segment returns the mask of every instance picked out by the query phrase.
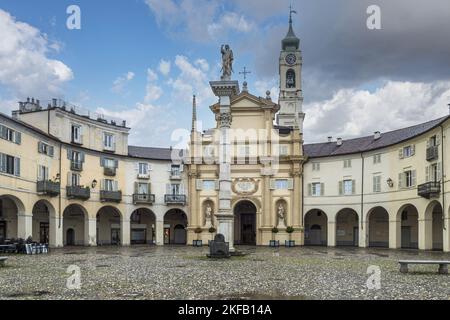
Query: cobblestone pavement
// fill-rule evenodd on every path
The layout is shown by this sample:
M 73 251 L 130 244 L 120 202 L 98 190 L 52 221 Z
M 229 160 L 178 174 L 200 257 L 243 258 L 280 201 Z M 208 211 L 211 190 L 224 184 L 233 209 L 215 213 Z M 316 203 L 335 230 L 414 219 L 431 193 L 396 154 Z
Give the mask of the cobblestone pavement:
M 450 254 L 444 253 L 400 250 L 305 247 L 289 248 L 237 247 L 247 255 L 226 260 L 211 260 L 205 257 L 209 248 L 175 247 L 138 247 L 125 248 L 113 247 L 83 248 L 70 248 L 54 250 L 48 255 L 31 256 L 19 255 L 10 255 L 5 268 L 0 268 L 0 299 L 445 299 L 450 300 L 450 276 L 437 274 L 438 266 L 411 266 L 409 274 L 400 274 L 397 260 L 402 259 L 441 259 L 450 260 Z M 81 271 L 81 290 L 67 290 L 66 283 L 69 276 L 67 270 L 70 265 L 77 265 Z M 379 266 L 381 270 L 381 290 L 368 290 L 366 283 L 369 277 L 367 270 L 372 265 Z

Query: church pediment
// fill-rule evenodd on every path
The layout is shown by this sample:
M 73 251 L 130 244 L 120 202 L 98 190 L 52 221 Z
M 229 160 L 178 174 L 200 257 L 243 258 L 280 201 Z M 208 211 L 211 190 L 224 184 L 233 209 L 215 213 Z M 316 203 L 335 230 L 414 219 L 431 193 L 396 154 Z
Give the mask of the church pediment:
M 267 109 L 272 109 L 273 112 L 278 112 L 279 108 L 278 104 L 274 103 L 272 100 L 256 96 L 244 91 L 239 94 L 240 95 L 234 96 L 231 100 L 231 109 L 235 111 L 239 110 L 246 111 L 244 110 L 253 111 L 269 108 Z M 220 107 L 219 103 L 217 103 L 210 107 L 213 112 L 218 112 Z

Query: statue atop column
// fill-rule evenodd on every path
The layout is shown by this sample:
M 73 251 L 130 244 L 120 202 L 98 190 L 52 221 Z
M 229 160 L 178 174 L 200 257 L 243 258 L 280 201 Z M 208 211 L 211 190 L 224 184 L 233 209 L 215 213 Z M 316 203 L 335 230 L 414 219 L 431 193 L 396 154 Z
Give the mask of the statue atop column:
M 230 47 L 229 45 L 223 45 L 221 46 L 222 60 L 222 73 L 221 80 L 231 80 L 231 75 L 233 71 L 233 60 L 234 62 L 233 52 Z

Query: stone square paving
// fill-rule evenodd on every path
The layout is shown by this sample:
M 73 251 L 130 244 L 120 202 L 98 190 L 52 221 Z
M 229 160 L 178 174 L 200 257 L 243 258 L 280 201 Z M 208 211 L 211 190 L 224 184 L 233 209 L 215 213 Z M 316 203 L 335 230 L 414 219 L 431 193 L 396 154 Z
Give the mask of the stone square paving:
M 149 247 L 127 247 L 68 248 L 54 250 L 48 255 L 10 255 L 5 268 L 0 268 L 0 299 L 415 299 L 450 299 L 450 276 L 437 274 L 437 266 L 411 266 L 409 274 L 400 274 L 397 260 L 402 259 L 425 259 L 450 260 L 450 254 L 439 252 L 424 252 L 404 250 L 310 247 L 283 248 L 251 247 L 237 247 L 247 255 L 226 260 L 211 260 L 207 258 L 208 248 L 197 248 L 181 246 Z M 70 290 L 65 286 L 68 278 L 67 268 L 72 265 L 79 266 L 81 273 L 81 290 Z M 381 290 L 369 290 L 366 285 L 369 275 L 366 270 L 373 265 L 381 268 Z

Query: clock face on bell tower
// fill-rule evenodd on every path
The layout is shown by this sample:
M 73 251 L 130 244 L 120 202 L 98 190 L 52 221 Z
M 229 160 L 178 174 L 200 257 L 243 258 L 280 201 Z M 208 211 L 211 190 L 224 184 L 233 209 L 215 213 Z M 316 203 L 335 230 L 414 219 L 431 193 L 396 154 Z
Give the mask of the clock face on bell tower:
M 286 63 L 289 65 L 294 65 L 296 63 L 297 59 L 296 55 L 291 53 L 292 54 L 288 54 L 285 58 Z

